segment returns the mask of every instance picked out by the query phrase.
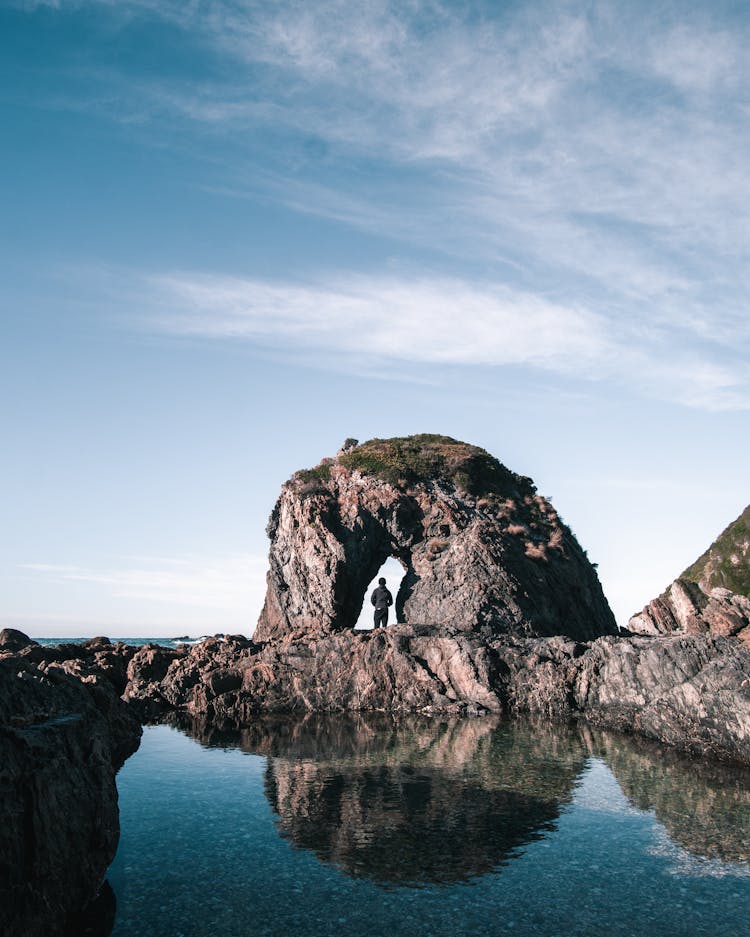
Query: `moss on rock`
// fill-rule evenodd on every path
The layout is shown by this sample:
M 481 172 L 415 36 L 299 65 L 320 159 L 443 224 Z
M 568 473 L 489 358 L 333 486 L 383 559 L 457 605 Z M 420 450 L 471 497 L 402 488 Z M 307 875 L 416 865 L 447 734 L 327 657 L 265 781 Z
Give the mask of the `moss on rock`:
M 750 505 L 748 505 L 739 517 L 726 528 L 704 554 L 693 564 L 685 570 L 679 578 L 687 581 L 701 584 L 707 592 L 716 587 L 726 588 L 733 592 L 750 598 Z
M 439 481 L 449 484 L 475 497 L 505 496 L 514 492 L 527 496 L 535 493 L 535 487 L 529 478 L 514 473 L 483 449 L 439 434 L 420 434 L 412 436 L 370 440 L 340 455 L 337 461 L 346 468 L 377 477 L 398 487 L 405 487 Z

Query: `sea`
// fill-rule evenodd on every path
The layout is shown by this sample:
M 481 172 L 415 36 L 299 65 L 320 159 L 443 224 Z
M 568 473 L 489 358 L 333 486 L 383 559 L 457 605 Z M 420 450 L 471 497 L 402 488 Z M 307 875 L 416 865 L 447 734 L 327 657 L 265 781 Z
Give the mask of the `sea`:
M 342 934 L 354 937 L 467 937 L 481 934 L 520 937 L 746 937 L 750 930 L 750 769 L 687 756 L 645 740 L 577 725 L 563 726 L 494 717 L 394 717 L 384 714 L 262 717 L 239 731 L 185 718 L 145 727 L 141 747 L 118 772 L 121 835 L 119 848 L 108 874 L 111 903 L 106 927 L 95 932 L 120 937 L 319 937 Z
M 148 643 L 173 648 L 183 644 L 197 644 L 214 635 L 204 635 L 199 637 L 182 636 L 173 638 L 157 637 L 113 637 L 109 640 L 114 644 L 120 642 L 130 646 L 141 646 Z M 84 637 L 36 637 L 32 639 L 43 646 L 50 646 L 62 644 L 80 644 L 91 639 L 91 635 Z M 224 635 L 217 635 L 218 638 Z

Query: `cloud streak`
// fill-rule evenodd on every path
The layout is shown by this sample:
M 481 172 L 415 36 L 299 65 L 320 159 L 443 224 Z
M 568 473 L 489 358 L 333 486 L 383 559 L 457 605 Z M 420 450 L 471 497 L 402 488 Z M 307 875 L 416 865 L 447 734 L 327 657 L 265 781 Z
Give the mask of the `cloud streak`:
M 131 327 L 185 337 L 244 342 L 256 348 L 290 355 L 313 366 L 343 370 L 383 369 L 382 374 L 409 376 L 408 364 L 419 368 L 418 377 L 441 373 L 445 367 L 527 367 L 566 380 L 609 382 L 646 396 L 665 399 L 698 409 L 731 410 L 750 408 L 750 378 L 743 354 L 711 356 L 705 349 L 694 350 L 690 341 L 676 342 L 674 329 L 657 322 L 618 319 L 614 309 L 605 314 L 493 283 L 480 285 L 446 277 L 337 275 L 303 284 L 187 272 L 143 277 L 134 292 L 132 274 L 112 284 L 108 295 L 119 295 L 128 309 L 140 309 L 138 316 L 127 315 Z
M 528 364 L 565 372 L 601 361 L 608 354 L 608 343 L 598 316 L 504 287 L 479 288 L 457 280 L 350 277 L 315 285 L 290 286 L 239 278 L 186 275 L 151 279 L 160 308 L 174 311 L 157 313 L 150 325 L 171 332 L 338 351 L 342 353 L 430 364 Z
M 454 279 L 434 274 L 435 261 L 409 281 L 335 273 L 315 285 L 269 284 L 252 277 L 166 276 L 150 282 L 156 323 L 167 331 L 354 354 L 363 346 L 382 357 L 436 364 L 530 365 L 564 373 L 579 370 L 693 406 L 730 409 L 750 406 L 750 324 L 746 298 L 750 289 L 750 60 L 750 21 L 720 4 L 573 3 L 467 4 L 373 0 L 364 3 L 239 0 L 203 5 L 150 0 L 60 2 L 60 11 L 100 5 L 124 25 L 138 17 L 160 18 L 201 44 L 217 63 L 197 83 L 191 75 L 156 78 L 102 73 L 108 109 L 165 137 L 177 127 L 189 127 L 198 146 L 226 139 L 233 154 L 222 168 L 224 192 L 251 193 L 396 239 L 408 250 L 442 252 L 455 268 L 481 268 L 484 285 L 472 286 L 468 271 Z
M 257 618 L 265 588 L 266 558 L 251 554 L 226 557 L 190 557 L 172 558 L 158 557 L 124 558 L 122 564 L 104 567 L 42 563 L 23 564 L 21 568 L 58 585 L 82 584 L 98 587 L 107 598 L 216 611 L 222 614 L 236 612 L 245 613 L 251 627 Z

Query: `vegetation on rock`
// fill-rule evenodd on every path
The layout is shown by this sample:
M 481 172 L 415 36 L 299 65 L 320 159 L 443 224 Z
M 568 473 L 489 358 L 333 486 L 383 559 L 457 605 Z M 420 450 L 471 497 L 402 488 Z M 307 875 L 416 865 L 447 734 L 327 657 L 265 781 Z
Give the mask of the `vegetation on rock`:
M 346 468 L 379 478 L 401 488 L 432 481 L 445 482 L 475 497 L 504 496 L 512 492 L 528 495 L 536 492 L 530 478 L 513 473 L 482 448 L 464 443 L 447 436 L 435 434 L 420 434 L 412 436 L 370 440 L 340 455 L 337 461 Z
M 750 505 L 748 505 L 739 517 L 725 529 L 707 551 L 678 578 L 697 583 L 707 592 L 716 587 L 720 587 L 750 598 Z

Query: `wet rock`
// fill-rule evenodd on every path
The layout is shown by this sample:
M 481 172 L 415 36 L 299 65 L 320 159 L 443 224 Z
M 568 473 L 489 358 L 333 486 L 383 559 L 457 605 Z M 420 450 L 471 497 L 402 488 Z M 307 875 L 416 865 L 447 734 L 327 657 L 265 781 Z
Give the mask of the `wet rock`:
M 119 698 L 109 678 L 79 659 L 62 663 L 54 659 L 40 663 L 22 654 L 0 658 L 0 932 L 31 937 L 63 933 L 68 915 L 79 911 L 96 898 L 117 847 L 119 828 L 115 775 L 121 764 L 138 746 L 141 728 L 135 716 Z
M 499 634 L 542 636 L 563 633 L 582 640 L 617 631 L 594 569 L 572 533 L 527 477 L 516 475 L 483 450 L 445 437 L 424 435 L 349 446 L 311 470 L 298 472 L 283 488 L 267 527 L 271 541 L 266 600 L 255 634 L 256 641 L 297 640 L 349 630 L 358 618 L 366 587 L 389 556 L 397 557 L 406 571 L 395 601 L 398 621 L 428 622 L 488 636 Z

